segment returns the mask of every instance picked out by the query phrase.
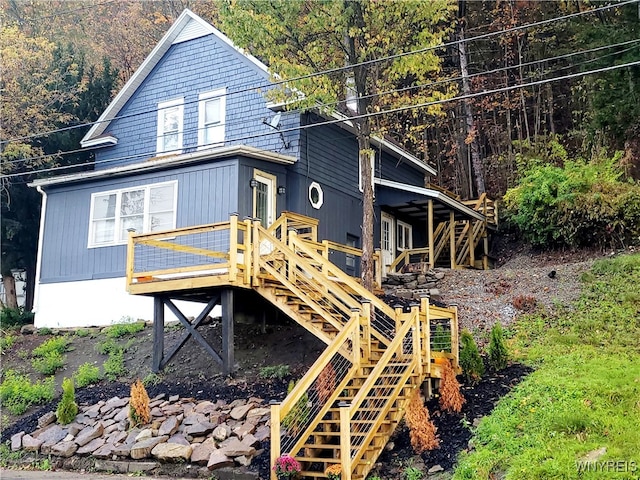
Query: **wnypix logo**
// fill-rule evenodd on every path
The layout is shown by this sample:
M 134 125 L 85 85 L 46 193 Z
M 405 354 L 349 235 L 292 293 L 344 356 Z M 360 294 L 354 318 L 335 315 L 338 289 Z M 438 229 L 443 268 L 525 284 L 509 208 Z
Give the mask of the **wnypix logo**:
M 617 460 L 607 460 L 603 461 L 576 461 L 576 467 L 579 472 L 620 473 L 635 473 L 639 471 L 639 466 L 635 461 Z

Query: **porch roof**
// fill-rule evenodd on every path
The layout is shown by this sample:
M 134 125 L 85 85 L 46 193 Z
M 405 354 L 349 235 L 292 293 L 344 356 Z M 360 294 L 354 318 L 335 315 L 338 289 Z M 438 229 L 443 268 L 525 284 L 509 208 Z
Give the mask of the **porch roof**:
M 376 189 L 376 203 L 388 208 L 397 214 L 417 220 L 427 217 L 429 200 L 433 200 L 433 207 L 434 219 L 438 221 L 449 220 L 449 215 L 452 210 L 456 220 L 463 220 L 472 219 L 484 221 L 486 216 L 479 212 L 441 191 L 378 178 L 373 182 L 380 187 Z

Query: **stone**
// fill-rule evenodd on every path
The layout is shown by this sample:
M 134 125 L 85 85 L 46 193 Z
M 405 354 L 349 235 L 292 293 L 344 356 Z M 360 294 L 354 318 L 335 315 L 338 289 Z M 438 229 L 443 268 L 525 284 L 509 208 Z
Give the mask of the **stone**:
M 157 407 L 155 407 L 151 409 L 151 416 L 154 417 L 162 417 L 164 414 L 161 408 Z
M 92 427 L 88 427 L 81 431 L 77 436 L 75 441 L 79 446 L 83 446 L 95 439 L 103 435 L 104 429 L 103 425 L 99 422 L 96 426 Z
M 247 456 L 253 456 L 255 453 L 255 448 L 251 447 L 252 446 L 246 444 L 235 437 L 230 437 L 228 442 L 221 449 L 224 454 L 229 457 L 236 457 L 244 455 Z
M 143 440 L 135 443 L 131 448 L 130 456 L 134 459 L 140 459 L 147 458 L 150 454 L 153 448 L 160 443 L 166 442 L 168 438 L 166 435 L 161 437 L 146 438 Z
M 233 466 L 234 464 L 233 460 L 227 456 L 219 449 L 212 452 L 207 463 L 207 467 L 210 471 L 225 467 Z
M 434 278 L 438 279 L 436 280 L 440 280 L 444 279 L 445 275 L 445 273 L 443 272 L 437 272 L 434 274 Z
M 169 397 L 169 402 L 177 402 L 179 399 L 179 395 L 173 395 Z
M 66 427 L 68 430 L 69 434 L 76 436 L 77 434 L 85 428 L 85 425 L 80 424 L 76 422 L 67 425 Z
M 104 416 L 108 412 L 115 409 L 119 409 L 129 404 L 129 397 L 122 398 L 122 399 L 116 396 L 108 400 L 104 405 L 100 407 L 100 413 Z
M 254 435 L 250 434 L 248 434 L 242 438 L 242 443 L 247 446 L 250 447 L 254 446 L 259 443 L 257 439 Z
M 230 417 L 235 420 L 242 420 L 253 407 L 252 403 L 247 405 L 243 405 L 237 406 L 232 409 L 230 413 Z
M 148 461 L 144 462 L 128 462 L 128 473 L 134 473 L 145 472 L 156 469 L 159 465 L 158 462 Z
M 71 457 L 75 453 L 78 448 L 78 446 L 75 442 L 71 441 L 64 442 L 58 443 L 51 447 L 50 452 L 52 455 L 67 458 Z
M 444 471 L 444 468 L 438 464 L 430 468 L 427 472 L 428 475 L 434 475 L 437 473 Z
M 115 444 L 121 443 L 121 442 L 125 441 L 127 437 L 127 433 L 123 431 L 116 431 L 108 435 L 107 440 Z
M 194 412 L 199 413 L 207 414 L 217 409 L 215 405 L 210 401 L 203 401 L 199 403 L 198 403 L 194 409 Z
M 103 446 L 94 451 L 92 455 L 97 458 L 102 459 L 107 459 L 111 457 L 114 453 L 115 447 L 112 443 L 105 443 Z
M 62 441 L 64 442 L 73 440 L 74 439 L 74 435 L 71 435 L 69 432 Z
M 33 324 L 26 324 L 28 325 L 23 325 L 20 330 L 21 335 L 29 335 L 34 334 L 37 330 Z
M 214 429 L 212 433 L 212 437 L 216 440 L 220 442 L 226 440 L 230 434 L 230 430 L 228 426 L 226 425 L 220 425 Z
M 398 297 L 408 299 L 412 299 L 413 297 L 413 291 L 408 289 L 402 288 L 403 289 L 398 289 L 393 293 Z
M 21 449 L 22 447 L 22 439 L 26 432 L 22 431 L 18 433 L 11 436 L 11 451 L 17 451 Z
M 201 443 L 193 446 L 191 457 L 191 462 L 196 464 L 203 465 L 207 465 L 212 454 L 216 449 L 215 443 L 212 438 L 208 438 L 208 439 Z
M 44 442 L 37 438 L 32 437 L 31 435 L 25 434 L 22 438 L 22 449 L 26 451 L 38 452 L 41 446 Z
M 256 428 L 254 424 L 247 421 L 247 422 L 244 423 L 239 425 L 235 428 L 234 427 L 233 432 L 238 438 L 243 439 L 246 435 L 254 433 Z
M 158 435 L 166 435 L 170 436 L 174 434 L 178 429 L 179 423 L 176 417 L 169 417 L 161 424 L 158 430 Z
M 185 417 L 183 421 L 181 422 L 185 425 L 193 425 L 198 423 L 207 422 L 208 420 L 205 414 L 195 413 L 186 414 L 185 412 Z
M 423 284 L 427 282 L 427 276 L 424 274 L 418 274 L 416 278 L 416 282 L 419 284 Z
M 252 457 L 244 456 L 245 455 L 234 458 L 234 462 L 241 466 L 245 466 L 246 467 L 250 465 L 251 463 Z
M 418 284 L 418 282 L 416 281 L 412 281 L 405 284 L 405 288 L 408 289 L 412 290 L 416 288 Z
M 37 438 L 43 441 L 43 443 L 40 448 L 41 453 L 45 454 L 49 454 L 51 447 L 61 441 L 67 436 L 68 432 L 67 430 L 55 424 L 40 433 Z
M 55 422 L 56 418 L 56 413 L 52 411 L 50 411 L 45 414 L 39 418 L 37 423 L 39 428 L 43 428 Z
M 175 443 L 160 443 L 151 450 L 151 455 L 161 461 L 170 462 L 189 461 L 192 453 L 192 447 Z
M 253 434 L 258 441 L 262 442 L 269 438 L 270 438 L 270 427 L 265 425 L 262 425 L 255 430 L 257 431 Z
M 135 443 L 136 439 L 136 438 L 139 434 L 141 430 L 137 428 L 132 428 L 128 433 L 125 443 L 130 444 L 131 444 Z
M 183 445 L 190 445 L 189 441 L 182 435 L 180 434 L 173 434 L 167 441 L 167 443 L 175 443 Z
M 100 460 L 95 462 L 94 468 L 100 471 L 104 471 L 116 473 L 128 473 L 129 462 L 122 461 L 104 460 Z
M 237 400 L 233 400 L 229 405 L 228 403 L 228 408 L 231 409 L 235 408 L 239 406 L 245 406 L 247 403 L 247 401 L 243 399 L 235 399 Z
M 246 417 L 248 420 L 253 418 L 257 418 L 259 419 L 263 417 L 263 416 L 267 416 L 270 415 L 270 408 L 258 407 L 259 408 L 255 408 L 248 412 Z
M 439 289 L 435 288 L 429 290 L 429 295 L 432 299 L 436 299 L 441 297 L 441 293 Z
M 183 432 L 187 435 L 195 436 L 206 435 L 211 432 L 217 427 L 215 425 L 209 422 L 204 422 L 196 424 L 187 426 Z
M 130 407 L 124 407 L 112 418 L 117 422 L 119 422 L 123 420 L 128 418 L 129 408 Z
M 90 454 L 101 447 L 105 444 L 105 438 L 95 438 L 77 450 L 76 454 L 81 455 L 85 455 Z
M 109 442 L 107 443 L 112 445 L 111 452 L 111 454 L 118 456 L 128 457 L 130 454 L 132 445 L 130 444 L 119 444 L 115 445 L 111 443 L 113 442 Z M 94 455 L 95 457 L 95 452 Z
M 143 440 L 149 438 L 153 437 L 153 433 L 151 429 L 144 429 L 140 431 L 140 432 L 135 438 L 135 442 L 138 442 Z

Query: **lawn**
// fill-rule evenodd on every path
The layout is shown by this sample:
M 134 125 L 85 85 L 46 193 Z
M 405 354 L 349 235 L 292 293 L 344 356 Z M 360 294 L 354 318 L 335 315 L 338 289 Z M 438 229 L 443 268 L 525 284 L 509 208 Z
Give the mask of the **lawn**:
M 583 295 L 576 304 L 563 309 L 561 314 L 553 316 L 540 312 L 521 318 L 511 332 L 510 345 L 513 359 L 533 366 L 537 370 L 500 401 L 491 415 L 484 418 L 475 431 L 472 451 L 461 456 L 453 479 L 487 479 L 500 478 L 517 480 L 564 479 L 640 479 L 640 254 L 621 256 L 596 262 L 590 272 L 584 275 Z

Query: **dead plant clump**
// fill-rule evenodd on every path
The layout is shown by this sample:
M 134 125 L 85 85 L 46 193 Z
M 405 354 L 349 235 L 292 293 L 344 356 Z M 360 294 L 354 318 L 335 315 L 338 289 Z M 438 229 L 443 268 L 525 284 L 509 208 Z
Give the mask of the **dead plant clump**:
M 131 385 L 129 416 L 133 427 L 134 426 L 149 424 L 151 415 L 149 406 L 150 400 L 147 391 L 139 378 L 136 382 Z
M 456 375 L 449 360 L 448 360 L 442 364 L 442 377 L 440 381 L 440 386 L 439 391 L 440 395 L 439 402 L 442 409 L 451 412 L 460 412 L 465 401 L 465 400 L 460 390 L 460 385 L 456 378 Z
M 436 434 L 436 428 L 430 418 L 429 413 L 420 396 L 418 389 L 415 389 L 410 399 L 406 409 L 405 419 L 410 431 L 410 438 L 411 444 L 415 452 L 419 454 L 439 447 L 440 442 L 439 438 Z
M 321 372 L 319 376 L 317 381 L 316 388 L 320 401 L 324 404 L 331 396 L 334 392 L 336 387 L 336 373 L 331 363 L 328 363 Z

